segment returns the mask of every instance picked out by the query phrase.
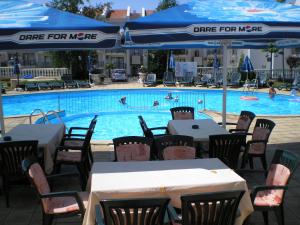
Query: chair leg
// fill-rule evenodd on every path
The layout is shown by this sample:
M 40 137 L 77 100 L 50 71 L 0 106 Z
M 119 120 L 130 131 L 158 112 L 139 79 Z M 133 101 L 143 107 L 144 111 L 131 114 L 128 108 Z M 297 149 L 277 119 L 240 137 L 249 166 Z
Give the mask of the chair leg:
M 249 158 L 249 164 L 251 169 L 253 169 L 254 168 L 253 157 L 249 156 L 248 160 Z
M 279 207 L 274 208 L 274 212 L 277 219 L 279 225 L 284 225 L 284 211 L 282 203 Z
M 265 176 L 267 176 L 267 166 L 266 157 L 264 154 L 261 158 L 262 165 L 265 171 Z
M 268 211 L 263 211 L 262 214 L 263 214 L 264 224 L 267 225 L 268 225 Z
M 87 181 L 86 181 L 84 169 L 84 164 L 79 163 L 77 164 L 76 165 L 79 172 L 80 176 L 81 189 L 84 190 L 85 190 L 86 184 Z
M 43 211 L 43 225 L 52 225 L 53 219 L 53 215 L 47 214 L 46 215 Z
M 3 182 L 3 190 L 5 197 L 6 203 L 6 207 L 8 208 L 10 207 L 9 196 L 9 182 L 8 180 L 4 175 L 2 180 Z

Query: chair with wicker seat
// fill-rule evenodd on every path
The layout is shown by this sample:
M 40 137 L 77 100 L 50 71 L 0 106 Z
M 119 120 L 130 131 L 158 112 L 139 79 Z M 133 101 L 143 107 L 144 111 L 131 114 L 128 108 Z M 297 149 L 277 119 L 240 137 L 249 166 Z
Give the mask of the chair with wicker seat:
M 193 119 L 194 119 L 194 109 L 193 107 L 183 106 L 181 107 L 175 107 L 170 109 L 172 115 L 172 119 L 175 120 Z
M 256 115 L 252 112 L 248 111 L 241 111 L 239 118 L 237 122 L 238 123 L 226 122 L 226 125 L 235 125 L 237 126 L 233 129 L 229 129 L 229 132 L 232 133 L 238 133 L 236 132 L 243 133 L 248 133 L 250 126 Z M 219 125 L 223 125 L 222 124 L 221 122 L 217 124 L 219 124 Z
M 0 155 L 1 159 L 0 164 L 0 176 L 2 176 L 2 181 L 3 189 L 6 200 L 6 206 L 9 207 L 9 200 L 10 184 L 22 180 L 27 180 L 22 170 L 21 164 L 23 159 L 31 156 L 38 157 L 38 141 L 11 141 L 7 142 L 0 142 Z
M 242 134 L 226 134 L 222 135 L 210 135 L 209 138 L 209 158 L 218 158 L 223 162 L 229 167 L 232 169 L 237 169 L 238 165 L 239 157 L 242 145 L 246 142 L 245 141 L 246 135 Z
M 158 151 L 158 159 L 163 160 L 172 160 L 191 159 L 195 159 L 196 157 L 196 150 L 194 146 L 194 142 L 193 137 L 181 135 L 166 135 L 164 136 L 155 138 L 155 144 L 156 148 Z
M 152 139 L 151 138 L 136 136 L 123 136 L 125 137 L 121 137 L 113 139 L 114 148 L 115 160 L 116 161 L 146 161 L 150 160 L 152 143 Z
M 272 131 L 276 124 L 272 121 L 267 119 L 257 119 L 253 132 L 254 133 L 247 133 L 247 135 L 252 135 L 252 139 L 247 142 L 244 152 L 243 157 L 242 168 L 245 168 L 247 161 L 249 161 L 250 167 L 252 170 L 253 168 L 253 158 L 259 157 L 261 159 L 262 165 L 265 171 L 267 170 L 266 153 L 267 144 L 269 139 L 269 137 Z
M 80 134 L 75 134 L 71 132 L 71 135 L 64 137 L 59 147 L 57 147 L 54 157 L 54 172 L 56 173 L 60 171 L 60 167 L 65 164 L 68 165 L 76 165 L 80 175 L 82 190 L 84 190 L 86 185 L 93 161 L 93 157 L 92 156 L 90 143 L 94 130 L 97 121 L 95 117 L 92 121 L 90 126 L 87 130 L 86 134 L 84 134 L 81 138 Z
M 62 175 L 54 175 L 46 177 L 41 167 L 38 162 L 32 159 L 28 158 L 23 160 L 22 165 L 23 170 L 27 175 L 29 179 L 35 188 L 40 199 L 42 207 L 43 219 L 43 225 L 52 225 L 54 218 L 75 216 L 80 215 L 82 220 L 84 215 L 88 200 L 89 194 L 88 192 L 78 192 L 74 191 L 58 192 L 52 192 L 48 183 L 48 179 L 56 178 Z
M 117 225 L 115 224 L 124 225 L 124 224 L 131 225 L 131 224 L 138 225 L 157 225 L 168 224 L 169 220 L 168 221 L 167 210 L 168 204 L 170 200 L 169 198 L 135 198 L 131 199 L 122 199 L 104 200 L 100 201 L 102 211 L 98 204 L 96 207 L 96 225 Z
M 288 188 L 288 183 L 293 173 L 299 165 L 300 161 L 299 156 L 291 152 L 283 150 L 277 150 L 271 162 L 268 173 L 266 181 L 266 185 L 254 187 L 251 197 L 253 202 L 254 210 L 262 212 L 265 224 L 268 225 L 268 211 L 274 211 L 279 225 L 284 225 L 284 211 L 283 206 L 285 193 Z
M 170 217 L 173 225 L 180 225 L 178 224 L 187 225 L 234 225 L 236 216 L 237 215 L 239 203 L 244 193 L 241 189 L 236 191 L 213 192 L 209 193 L 193 194 L 185 195 L 181 196 L 181 216 L 178 216 L 174 208 L 168 207 Z

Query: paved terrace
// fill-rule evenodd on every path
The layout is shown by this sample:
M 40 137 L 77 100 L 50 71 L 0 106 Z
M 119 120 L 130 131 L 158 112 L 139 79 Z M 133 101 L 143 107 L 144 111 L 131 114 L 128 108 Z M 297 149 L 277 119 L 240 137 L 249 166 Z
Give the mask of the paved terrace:
M 11 207 L 6 209 L 3 195 L 0 196 L 0 225 L 42 225 L 42 219 L 41 208 L 39 205 L 38 200 L 32 188 L 26 185 L 24 186 L 16 186 L 11 188 Z M 267 153 L 269 162 L 273 155 L 275 149 L 286 149 L 295 152 L 300 155 L 300 116 L 292 117 L 265 117 L 274 121 L 276 125 L 271 135 Z M 286 225 L 300 225 L 300 167 L 295 172 L 293 178 L 290 182 L 289 189 L 285 197 L 285 219 Z M 94 142 L 92 148 L 94 155 L 96 161 L 113 161 L 113 148 L 110 143 Z M 70 178 L 67 183 L 59 179 L 54 185 L 55 191 L 76 190 L 81 190 L 76 179 Z M 115 89 L 142 88 L 142 84 L 132 83 L 117 83 L 113 84 L 100 85 L 91 89 Z M 8 131 L 19 124 L 30 122 L 27 116 L 19 118 L 9 118 L 4 121 Z M 254 175 L 246 175 L 250 190 L 256 184 L 264 184 L 264 176 L 259 174 Z M 54 221 L 54 225 L 77 225 L 81 224 L 79 218 L 67 218 Z M 264 225 L 261 213 L 256 212 L 252 214 L 250 225 Z M 218 112 L 207 111 L 206 113 L 212 117 L 216 121 L 221 121 L 221 116 Z M 269 221 L 269 225 L 277 224 L 274 214 L 270 212 Z M 236 121 L 238 116 L 232 115 L 228 115 L 228 121 Z M 257 168 L 260 167 L 260 162 L 257 160 Z M 161 84 L 155 88 L 164 88 Z M 268 91 L 266 88 L 259 91 Z M 192 87 L 179 87 L 182 88 L 194 88 Z M 289 94 L 284 91 L 279 93 Z M 63 168 L 69 170 L 74 168 Z

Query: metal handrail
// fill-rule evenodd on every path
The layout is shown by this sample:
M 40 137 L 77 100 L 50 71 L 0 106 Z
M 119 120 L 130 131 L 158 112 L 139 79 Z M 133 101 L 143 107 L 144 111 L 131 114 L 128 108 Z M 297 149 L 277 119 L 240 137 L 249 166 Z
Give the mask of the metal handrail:
M 55 110 L 49 110 L 46 114 L 48 120 L 48 118 L 49 114 L 53 114 L 58 120 L 60 120 L 61 123 L 64 124 L 65 127 L 67 131 L 69 131 L 68 127 L 67 127 L 62 119 L 59 115 Z
M 30 123 L 31 125 L 32 123 L 32 116 L 33 116 L 35 112 L 40 112 L 40 114 L 42 114 L 43 118 L 42 116 L 43 120 L 44 123 L 45 125 L 46 119 L 48 123 L 51 123 L 48 118 L 47 115 L 42 111 L 44 110 L 38 109 L 34 109 L 30 115 L 29 117 Z

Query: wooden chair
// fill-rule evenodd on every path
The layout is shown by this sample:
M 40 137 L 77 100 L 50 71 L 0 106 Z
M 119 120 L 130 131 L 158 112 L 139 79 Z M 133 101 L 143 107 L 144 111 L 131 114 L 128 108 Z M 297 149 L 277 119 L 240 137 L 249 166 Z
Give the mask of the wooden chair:
M 262 212 L 265 224 L 268 225 L 268 211 L 274 211 L 279 225 L 284 225 L 284 210 L 283 206 L 285 193 L 288 187 L 287 186 L 292 175 L 298 166 L 300 162 L 299 156 L 291 152 L 282 150 L 277 150 L 274 156 L 269 169 L 266 181 L 266 185 L 254 187 L 251 197 L 255 211 L 260 211 Z
M 46 177 L 42 169 L 38 163 L 34 160 L 30 159 L 23 159 L 22 166 L 23 170 L 27 175 L 29 179 L 35 188 L 42 205 L 43 221 L 43 225 L 51 225 L 54 218 L 76 216 L 80 215 L 82 221 L 85 211 L 88 202 L 89 194 L 88 192 L 78 192 L 74 191 L 60 192 L 52 192 L 48 183 L 48 179 L 52 179 L 61 176 L 60 174 Z
M 181 218 L 178 216 L 173 208 L 169 207 L 169 212 L 171 219 L 174 223 L 172 224 L 193 225 L 234 225 L 239 203 L 244 193 L 244 191 L 239 190 L 237 191 L 230 191 L 209 193 L 185 195 L 181 196 Z
M 82 134 L 74 134 L 73 132 L 75 129 L 80 130 L 77 127 L 72 129 L 68 135 L 68 136 L 64 137 L 59 147 L 57 147 L 54 157 L 54 172 L 56 173 L 60 171 L 60 167 L 64 164 L 69 165 L 75 165 L 79 171 L 80 175 L 82 190 L 84 190 L 86 185 L 89 174 L 93 161 L 90 143 L 94 130 L 97 121 L 97 117 L 95 116 L 91 123 L 89 128 L 79 128 L 82 129 L 87 129 L 87 131 L 84 135 L 80 136 Z
M 175 107 L 170 109 L 172 115 L 172 119 L 175 120 L 192 119 L 194 119 L 194 108 L 192 107 L 182 106 L 184 107 Z
M 146 161 L 150 160 L 151 153 L 152 139 L 146 137 L 132 136 L 124 136 L 126 137 L 121 137 L 113 139 L 114 146 L 115 160 L 116 161 Z
M 15 182 L 22 180 L 26 178 L 24 175 L 21 165 L 23 159 L 27 157 L 33 156 L 37 158 L 38 156 L 38 141 L 12 141 L 8 142 L 0 142 L 0 155 L 2 160 L 0 162 L 1 163 L 0 167 L 1 169 L 0 174 L 2 177 L 3 182 L 2 182 L 4 194 L 6 199 L 6 206 L 9 207 L 9 199 L 10 185 Z
M 262 165 L 265 171 L 267 170 L 266 153 L 267 144 L 269 139 L 269 137 L 272 131 L 276 124 L 272 121 L 267 119 L 257 119 L 253 132 L 254 133 L 247 133 L 248 135 L 252 135 L 252 139 L 247 142 L 244 153 L 243 157 L 242 168 L 244 168 L 248 160 L 250 164 L 250 168 L 253 169 L 253 158 L 258 157 L 261 159 Z
M 196 157 L 196 150 L 194 147 L 194 142 L 193 137 L 181 135 L 166 135 L 164 136 L 155 138 L 155 144 L 156 148 L 158 151 L 158 159 L 163 160 L 171 160 L 190 159 L 195 159 Z
M 167 214 L 167 207 L 170 199 L 166 198 L 141 198 L 139 199 L 126 199 L 106 200 L 100 201 L 103 213 L 102 215 L 99 205 L 96 208 L 96 224 L 99 225 L 123 225 L 127 224 L 128 225 L 132 224 L 137 225 L 161 225 L 168 221 Z
M 241 149 L 242 146 L 245 141 L 246 135 L 242 134 L 226 134 L 222 135 L 210 135 L 209 138 L 209 158 L 218 158 L 222 161 L 228 166 L 233 169 L 237 169 L 238 165 L 238 162 Z
M 236 132 L 243 133 L 248 133 L 250 126 L 256 115 L 252 112 L 248 111 L 241 111 L 239 118 L 237 122 L 238 123 L 235 123 L 227 122 L 226 125 L 235 125 L 237 126 L 233 129 L 229 129 L 229 132 L 232 133 L 238 133 Z M 217 124 L 219 124 L 219 125 L 223 125 L 222 124 L 221 122 Z

